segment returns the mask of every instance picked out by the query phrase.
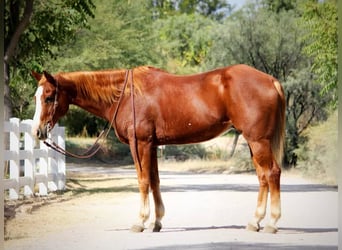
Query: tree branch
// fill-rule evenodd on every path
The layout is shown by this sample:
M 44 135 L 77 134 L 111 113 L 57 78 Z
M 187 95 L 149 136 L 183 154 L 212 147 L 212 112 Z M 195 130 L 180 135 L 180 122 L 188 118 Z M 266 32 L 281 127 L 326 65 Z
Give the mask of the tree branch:
M 30 21 L 33 11 L 33 0 L 26 0 L 25 10 L 24 11 L 23 16 L 18 25 L 7 47 L 4 55 L 4 59 L 5 63 L 8 63 L 13 56 L 16 48 L 19 41 L 20 37 L 27 27 L 29 25 Z
M 308 128 L 312 121 L 315 117 L 316 108 L 314 106 L 313 109 L 309 118 L 306 123 L 306 124 L 303 125 L 302 130 L 301 128 L 298 132 L 299 136 L 306 128 Z

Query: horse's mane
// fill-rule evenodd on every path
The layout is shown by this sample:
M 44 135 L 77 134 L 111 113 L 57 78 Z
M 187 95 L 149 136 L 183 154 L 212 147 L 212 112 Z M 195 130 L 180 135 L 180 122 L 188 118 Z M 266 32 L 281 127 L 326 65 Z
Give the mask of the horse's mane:
M 70 72 L 66 73 L 60 73 L 58 74 L 61 78 L 74 83 L 76 88 L 77 93 L 81 95 L 86 98 L 89 98 L 97 102 L 112 103 L 118 100 L 122 89 L 124 80 L 125 80 L 126 70 L 122 69 L 123 70 L 113 70 L 91 71 Z M 134 85 L 139 92 L 141 83 L 139 79 L 139 74 L 147 72 L 151 67 L 142 66 L 134 69 Z M 130 84 L 127 84 L 126 93 L 130 93 Z

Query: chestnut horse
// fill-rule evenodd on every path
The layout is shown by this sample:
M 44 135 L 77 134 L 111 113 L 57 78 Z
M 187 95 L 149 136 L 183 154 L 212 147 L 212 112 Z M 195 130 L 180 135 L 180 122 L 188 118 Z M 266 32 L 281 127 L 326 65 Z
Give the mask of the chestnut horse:
M 52 75 L 46 72 L 44 74 L 32 73 L 39 82 L 35 97 L 36 105 L 33 132 L 39 139 L 45 140 L 49 132 L 60 118 L 67 113 L 70 104 L 76 105 L 110 122 L 120 140 L 129 145 L 136 168 L 141 198 L 141 204 L 138 222 L 132 227 L 132 231 L 140 232 L 145 229 L 145 223 L 150 215 L 149 188 L 152 192 L 155 205 L 155 220 L 148 229 L 156 232 L 162 229 L 161 219 L 164 215 L 164 207 L 159 187 L 160 183 L 157 162 L 157 146 L 168 144 L 184 144 L 201 142 L 216 137 L 232 127 L 241 133 L 248 143 L 260 185 L 255 214 L 247 226 L 248 230 L 259 231 L 260 227 L 259 223 L 265 217 L 268 195 L 270 191 L 270 222 L 264 227 L 264 231 L 273 233 L 277 231 L 276 224 L 281 215 L 280 196 L 280 179 L 285 127 L 285 104 L 283 88 L 275 78 L 246 65 L 234 65 L 204 73 L 186 76 L 177 76 L 156 68 L 143 66 L 128 70 L 111 70 L 88 72 L 71 72 Z

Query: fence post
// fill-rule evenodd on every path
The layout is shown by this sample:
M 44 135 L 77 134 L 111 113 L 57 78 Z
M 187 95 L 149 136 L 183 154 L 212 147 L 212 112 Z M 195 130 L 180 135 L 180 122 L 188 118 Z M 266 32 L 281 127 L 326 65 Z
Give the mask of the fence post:
M 65 187 L 65 156 L 54 151 L 50 149 L 49 150 L 49 158 L 48 162 L 50 176 L 52 176 L 52 180 L 49 184 L 49 190 L 55 191 L 58 190 L 63 190 Z M 52 141 L 54 141 L 60 146 L 65 149 L 64 132 L 65 132 L 64 127 L 61 127 L 57 124 L 51 132 L 51 137 Z
M 27 125 L 28 129 L 24 131 L 24 148 L 27 153 L 28 153 L 28 157 L 24 159 L 24 176 L 28 178 L 29 180 L 29 184 L 24 186 L 24 195 L 26 196 L 30 196 L 34 194 L 35 174 L 34 163 L 35 159 L 33 154 L 35 145 L 35 140 L 32 135 L 31 132 L 32 120 L 24 120 L 23 122 L 22 120 L 22 125 Z
M 57 162 L 58 160 L 58 179 L 57 177 L 58 190 L 64 190 L 65 188 L 66 174 L 66 170 L 65 155 L 60 154 L 58 157 Z M 65 148 L 65 137 L 64 139 L 65 132 L 65 128 L 63 127 L 59 127 L 58 125 L 58 131 L 57 136 L 58 134 L 57 141 L 58 145 L 59 145 L 63 148 Z
M 9 190 L 9 195 L 10 199 L 18 199 L 19 197 L 19 191 L 20 185 L 19 181 L 20 173 L 20 161 L 19 157 L 20 143 L 19 121 L 19 119 L 17 118 L 10 118 L 10 125 L 13 129 L 10 130 L 10 141 L 9 150 L 14 152 L 15 158 L 12 160 L 10 160 L 10 179 L 13 179 L 15 182 L 15 186 Z
M 58 188 L 58 169 L 57 158 L 58 158 L 57 154 L 54 150 L 48 149 L 48 170 L 49 176 L 52 178 L 49 178 L 48 187 L 48 189 L 52 191 L 56 191 Z M 57 137 L 57 135 L 56 133 L 58 129 L 58 124 L 56 124 L 56 125 L 50 133 L 49 137 L 50 136 L 52 141 L 56 141 Z
M 41 148 L 44 152 L 44 156 L 39 158 L 39 174 L 43 175 L 44 177 L 42 181 L 42 182 L 39 183 L 39 195 L 43 195 L 41 196 L 47 195 L 48 191 L 48 148 L 41 140 L 40 143 L 40 150 Z

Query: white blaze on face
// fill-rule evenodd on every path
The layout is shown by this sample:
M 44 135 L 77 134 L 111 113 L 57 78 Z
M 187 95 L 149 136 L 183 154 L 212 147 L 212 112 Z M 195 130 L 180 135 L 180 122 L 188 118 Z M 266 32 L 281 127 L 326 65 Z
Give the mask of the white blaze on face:
M 43 87 L 41 86 L 39 86 L 35 94 L 35 99 L 36 101 L 35 106 L 36 104 L 35 113 L 33 119 L 32 129 L 32 133 L 35 137 L 37 135 L 37 131 L 39 127 L 40 123 L 40 119 L 42 108 L 41 101 L 41 97 L 43 93 Z

